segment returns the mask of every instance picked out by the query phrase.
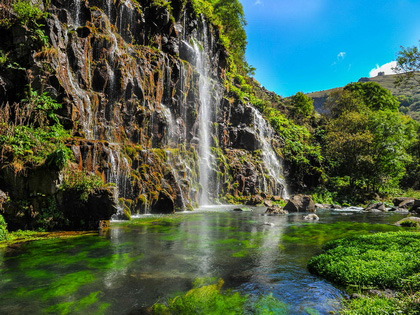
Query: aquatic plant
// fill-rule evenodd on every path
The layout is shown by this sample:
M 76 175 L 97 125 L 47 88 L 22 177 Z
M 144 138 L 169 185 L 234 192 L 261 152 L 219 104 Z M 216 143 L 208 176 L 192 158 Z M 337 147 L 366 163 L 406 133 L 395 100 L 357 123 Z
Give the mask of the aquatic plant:
M 338 284 L 350 286 L 359 290 L 370 288 L 379 290 L 390 288 L 396 290 L 395 297 L 386 297 L 381 294 L 373 296 L 363 296 L 345 302 L 345 307 L 340 314 L 419 314 L 420 310 L 419 300 L 420 278 L 418 271 L 420 267 L 420 234 L 416 232 L 390 232 L 347 238 L 330 242 L 324 246 L 325 252 L 311 259 L 308 264 L 308 269 L 312 272 L 320 275 Z
M 389 232 L 402 230 L 402 228 L 384 224 L 375 224 L 355 222 L 350 221 L 348 222 L 337 222 L 326 224 L 320 224 L 306 223 L 301 225 L 291 226 L 286 233 L 282 236 L 282 240 L 287 243 L 309 244 L 317 244 L 321 245 L 329 241 L 347 237 L 369 234 L 373 232 Z
M 326 251 L 322 254 L 311 259 L 308 264 L 309 270 L 341 285 L 355 285 L 360 287 L 373 286 L 381 288 L 400 288 L 402 279 L 409 277 L 418 271 L 420 267 L 420 234 L 413 232 L 396 232 L 394 233 L 380 233 L 372 235 L 366 235 L 338 240 L 327 243 L 324 247 Z
M 164 315 L 169 314 L 234 314 L 256 314 L 261 315 L 288 314 L 288 310 L 287 305 L 277 299 L 271 294 L 262 296 L 257 299 L 249 297 L 248 295 L 242 295 L 238 292 L 233 292 L 229 290 L 225 291 L 221 291 L 224 282 L 221 278 L 215 283 L 199 287 L 195 287 L 183 295 L 170 299 L 165 303 L 156 303 L 152 308 L 151 314 L 160 314 Z M 194 283 L 203 284 L 202 280 Z

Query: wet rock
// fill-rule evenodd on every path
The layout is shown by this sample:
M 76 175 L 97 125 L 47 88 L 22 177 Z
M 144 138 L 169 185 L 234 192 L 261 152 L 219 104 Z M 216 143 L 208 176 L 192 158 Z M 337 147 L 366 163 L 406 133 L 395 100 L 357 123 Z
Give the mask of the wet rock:
M 169 214 L 174 212 L 175 208 L 175 206 L 173 198 L 165 191 L 161 191 L 159 194 L 158 200 L 152 205 L 152 213 L 163 214 Z
M 331 208 L 331 205 L 325 204 L 316 203 L 315 206 L 316 209 L 327 209 Z
M 420 214 L 420 201 L 419 199 L 415 199 L 417 200 L 414 200 L 414 202 L 410 210 L 410 211 L 415 213 Z
M 8 196 L 4 191 L 0 190 L 0 211 L 2 211 L 5 203 L 8 201 Z
M 253 195 L 255 196 L 252 196 L 246 204 L 248 205 L 252 205 L 253 206 L 258 205 L 264 202 L 264 200 L 262 196 L 258 195 Z
M 394 223 L 394 225 L 400 226 L 413 227 L 420 226 L 420 217 L 407 217 Z
M 300 212 L 315 211 L 315 205 L 312 199 L 312 196 L 308 195 L 303 195 L 299 194 L 297 195 L 293 195 L 288 202 L 284 208 L 284 210 L 286 210 L 290 212 Z
M 339 209 L 337 210 L 342 209 L 342 206 L 334 204 L 328 206 L 330 207 L 328 208 L 333 209 Z
M 404 208 L 393 207 L 393 209 L 392 207 L 389 211 L 391 212 L 400 213 L 409 213 L 409 210 Z
M 393 203 L 395 207 L 401 207 L 401 204 L 404 203 L 410 202 L 415 200 L 415 198 L 409 197 L 398 197 L 393 199 Z
M 266 211 L 265 210 L 265 214 L 272 215 L 287 215 L 288 213 L 288 211 L 283 209 L 279 206 L 277 205 L 273 205 L 275 206 L 268 207 Z
M 268 207 L 272 207 L 273 206 L 273 202 L 270 200 L 264 200 L 264 206 Z
M 367 206 L 364 210 L 364 211 L 369 212 L 387 212 L 388 210 L 386 208 L 385 204 L 381 202 L 377 203 L 372 203 Z
M 318 221 L 319 219 L 319 217 L 315 214 L 314 213 L 304 216 L 304 220 L 313 221 Z
M 274 196 L 272 196 L 271 199 L 273 201 L 281 201 L 284 199 L 280 196 L 276 195 Z

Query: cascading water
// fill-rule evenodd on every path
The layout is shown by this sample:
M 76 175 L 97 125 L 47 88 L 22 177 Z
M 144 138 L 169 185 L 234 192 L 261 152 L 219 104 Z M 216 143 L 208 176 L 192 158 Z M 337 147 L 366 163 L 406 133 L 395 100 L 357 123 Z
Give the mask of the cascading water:
M 74 23 L 76 26 L 80 26 L 80 18 L 81 4 L 81 0 L 74 0 L 74 12 L 73 10 L 74 18 Z
M 212 122 L 214 121 L 215 109 L 215 105 L 219 98 L 216 85 L 210 78 L 210 64 L 209 55 L 207 52 L 207 44 L 208 40 L 207 31 L 207 26 L 203 20 L 203 42 L 202 47 L 198 42 L 194 41 L 193 47 L 196 58 L 196 69 L 199 74 L 199 97 L 200 101 L 199 118 L 199 145 L 200 173 L 199 180 L 201 188 L 200 205 L 208 205 L 212 203 L 210 196 L 211 184 L 216 181 L 212 166 L 214 159 L 211 150 L 211 134 Z
M 275 184 L 273 191 L 275 194 L 280 195 L 285 199 L 289 199 L 287 184 L 284 178 L 283 169 L 283 165 L 282 161 L 278 158 L 271 145 L 268 139 L 273 139 L 273 131 L 271 127 L 267 125 L 267 123 L 261 115 L 255 108 L 251 107 L 253 112 L 254 124 L 254 130 L 258 135 L 260 142 L 262 146 L 262 154 L 263 162 L 271 178 L 274 180 Z M 263 188 L 266 190 L 266 187 Z

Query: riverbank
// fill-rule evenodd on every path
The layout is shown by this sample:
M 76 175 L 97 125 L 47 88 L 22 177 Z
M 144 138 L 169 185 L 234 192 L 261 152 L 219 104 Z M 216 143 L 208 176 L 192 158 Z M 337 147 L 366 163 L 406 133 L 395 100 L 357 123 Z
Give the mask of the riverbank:
M 344 286 L 351 295 L 349 300 L 345 301 L 341 314 L 420 314 L 420 233 L 417 231 L 405 232 L 392 232 L 346 238 L 329 242 L 324 245 L 324 252 L 320 255 L 313 257 L 308 263 L 309 271 L 325 278 L 339 285 Z

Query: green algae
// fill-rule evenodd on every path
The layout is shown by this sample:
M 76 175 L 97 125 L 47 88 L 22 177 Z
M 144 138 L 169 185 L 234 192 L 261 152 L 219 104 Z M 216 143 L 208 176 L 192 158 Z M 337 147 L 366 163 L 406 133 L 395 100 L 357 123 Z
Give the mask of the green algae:
M 301 244 L 306 244 L 321 245 L 329 241 L 341 238 L 361 235 L 379 232 L 401 231 L 403 229 L 392 225 L 382 224 L 376 224 L 352 222 L 338 222 L 334 223 L 325 224 L 317 223 L 318 224 L 308 223 L 290 227 L 282 237 L 282 241 L 286 243 Z
M 198 314 L 208 314 L 219 315 L 230 314 L 234 315 L 239 314 L 274 315 L 290 314 L 286 304 L 280 301 L 271 294 L 272 293 L 258 297 L 252 297 L 228 290 L 221 290 L 224 282 L 221 278 L 216 283 L 208 284 L 209 278 L 202 278 L 194 280 L 194 288 L 185 293 L 169 299 L 164 303 L 158 303 L 154 304 L 149 313 L 158 315 L 177 314 L 183 314 L 187 315 Z
M 70 314 L 78 312 L 84 312 L 92 314 L 104 314 L 108 307 L 112 304 L 106 303 L 100 303 L 98 295 L 102 294 L 101 290 L 96 292 L 93 292 L 87 296 L 79 300 L 68 302 L 59 303 L 55 305 L 51 306 L 46 309 L 46 313 L 50 313 L 63 315 Z M 96 311 L 91 310 L 89 309 L 89 313 L 87 309 L 96 305 Z

